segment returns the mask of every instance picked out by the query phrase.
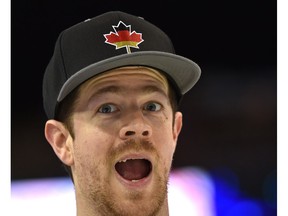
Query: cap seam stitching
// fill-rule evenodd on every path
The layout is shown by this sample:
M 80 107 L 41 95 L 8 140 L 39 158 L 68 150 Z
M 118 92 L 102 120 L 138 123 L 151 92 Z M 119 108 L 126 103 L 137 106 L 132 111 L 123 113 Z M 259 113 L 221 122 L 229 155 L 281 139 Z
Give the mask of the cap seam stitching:
M 62 44 L 63 45 L 62 41 L 64 33 L 63 31 L 62 34 L 60 36 L 60 41 L 59 39 L 60 47 L 60 54 L 62 62 L 62 64 L 65 76 L 66 76 L 66 81 L 68 79 L 68 75 L 66 71 L 65 60 L 64 59 L 63 48 Z

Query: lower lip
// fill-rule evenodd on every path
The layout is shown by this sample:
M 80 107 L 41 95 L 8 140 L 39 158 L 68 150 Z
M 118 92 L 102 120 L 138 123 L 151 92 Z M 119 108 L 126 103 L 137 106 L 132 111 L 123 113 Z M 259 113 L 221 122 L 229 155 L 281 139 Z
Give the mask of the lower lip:
M 126 187 L 130 188 L 131 189 L 140 189 L 146 187 L 148 185 L 152 178 L 152 174 L 151 173 L 146 177 L 139 180 L 132 181 L 124 179 L 115 169 L 117 179 Z

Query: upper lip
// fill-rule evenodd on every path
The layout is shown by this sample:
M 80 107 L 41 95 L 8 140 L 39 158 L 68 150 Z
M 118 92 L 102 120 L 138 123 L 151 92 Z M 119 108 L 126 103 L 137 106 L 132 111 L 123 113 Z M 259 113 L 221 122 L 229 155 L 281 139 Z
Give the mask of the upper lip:
M 152 160 L 151 159 L 147 154 L 139 153 L 131 153 L 127 155 L 125 155 L 123 156 L 118 159 L 117 160 L 115 164 L 119 162 L 124 162 L 128 160 L 142 159 L 147 160 L 152 164 Z

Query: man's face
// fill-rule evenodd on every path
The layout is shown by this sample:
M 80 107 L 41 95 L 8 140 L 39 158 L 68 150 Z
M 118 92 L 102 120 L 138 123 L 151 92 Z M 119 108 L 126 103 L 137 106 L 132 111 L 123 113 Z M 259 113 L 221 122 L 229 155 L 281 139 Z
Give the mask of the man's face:
M 72 169 L 77 197 L 105 215 L 154 215 L 167 205 L 167 184 L 173 156 L 175 150 L 177 138 L 180 132 L 182 124 L 182 115 L 178 112 L 173 115 L 168 95 L 168 83 L 162 75 L 156 74 L 149 69 L 141 67 L 117 69 L 88 81 L 81 87 L 81 91 L 73 118 L 73 122 L 75 138 L 71 140 L 73 148 L 73 160 Z M 175 117 L 175 125 L 171 124 Z

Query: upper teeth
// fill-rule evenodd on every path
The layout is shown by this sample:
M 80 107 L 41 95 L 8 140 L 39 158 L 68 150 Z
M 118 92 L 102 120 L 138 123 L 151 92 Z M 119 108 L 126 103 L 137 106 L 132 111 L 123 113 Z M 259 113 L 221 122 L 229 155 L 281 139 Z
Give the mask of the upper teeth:
M 142 158 L 137 158 L 133 159 L 135 158 L 129 158 L 131 159 L 126 159 L 119 161 L 119 163 L 123 163 L 127 161 L 128 160 L 135 160 L 139 159 L 140 160 Z

